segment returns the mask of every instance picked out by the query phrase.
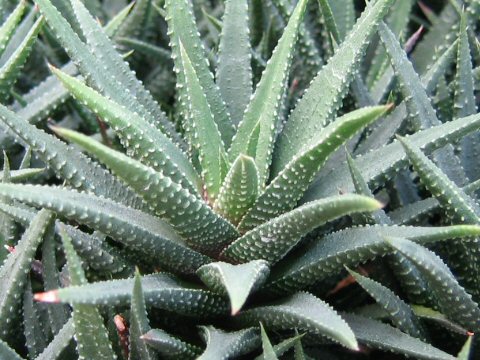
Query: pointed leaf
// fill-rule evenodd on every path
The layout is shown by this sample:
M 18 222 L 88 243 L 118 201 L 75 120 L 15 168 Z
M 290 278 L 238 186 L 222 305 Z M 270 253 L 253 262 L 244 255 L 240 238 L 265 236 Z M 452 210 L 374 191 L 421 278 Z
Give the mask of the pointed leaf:
M 424 338 L 421 325 L 419 321 L 409 305 L 408 305 L 394 293 L 389 289 L 381 284 L 367 277 L 361 275 L 348 268 L 349 273 L 354 277 L 358 284 L 374 298 L 377 303 L 381 305 L 384 310 L 388 313 L 395 326 L 404 332 L 416 338 Z
M 278 360 L 277 356 L 265 330 L 262 323 L 260 323 L 261 332 L 262 344 L 263 351 L 262 358 L 265 360 Z
M 25 232 L 16 247 L 14 252 L 10 253 L 0 269 L 0 315 L 3 320 L 0 324 L 0 338 L 5 339 L 8 333 L 13 330 L 10 324 L 11 319 L 15 316 L 18 310 L 18 299 L 22 296 L 31 264 L 40 243 L 54 220 L 54 213 L 43 209 L 35 218 Z
M 151 330 L 146 308 L 145 300 L 141 282 L 141 278 L 138 269 L 135 274 L 132 297 L 131 298 L 129 336 L 129 346 L 130 350 L 129 354 L 129 358 L 132 359 L 152 360 L 156 358 L 154 352 L 145 342 L 141 336 Z
M 269 267 L 267 262 L 262 260 L 254 260 L 245 264 L 233 265 L 222 262 L 217 262 L 208 264 L 201 267 L 197 270 L 197 274 L 206 285 L 213 290 L 228 295 L 230 299 L 232 315 L 236 315 L 240 311 L 250 294 L 254 292 L 262 286 L 269 274 Z
M 233 226 L 215 213 L 204 201 L 196 197 L 183 187 L 162 174 L 121 153 L 111 149 L 82 134 L 67 129 L 57 130 L 63 136 L 73 141 L 95 155 L 101 162 L 105 164 L 118 176 L 136 191 L 147 203 L 155 214 L 169 222 L 178 233 L 194 248 L 204 250 L 211 253 L 217 251 L 236 237 L 237 233 Z
M 198 359 L 199 360 L 223 360 L 236 358 L 249 353 L 259 347 L 260 343 L 260 338 L 258 334 L 258 329 L 254 328 L 249 328 L 234 332 L 226 332 L 211 326 L 202 326 L 201 328 L 203 337 L 207 345 L 206 349 Z
M 230 220 L 233 224 L 237 224 L 243 216 L 251 207 L 257 198 L 259 185 L 258 182 L 258 170 L 253 158 L 243 155 L 239 155 L 239 157 L 235 160 L 226 176 L 218 197 L 213 207 L 217 213 Z
M 275 131 L 279 119 L 280 103 L 285 90 L 284 84 L 287 79 L 293 53 L 293 47 L 298 35 L 298 30 L 303 18 L 308 0 L 300 0 L 291 16 L 290 20 L 269 61 L 256 88 L 255 92 L 235 135 L 229 154 L 231 160 L 235 159 L 241 154 L 247 154 L 251 135 L 257 124 L 261 125 L 253 156 L 259 171 L 259 184 L 263 188 L 269 176 L 269 170 L 273 148 Z
M 142 335 L 141 339 L 149 346 L 154 349 L 163 356 L 167 358 L 172 357 L 180 357 L 183 359 L 193 359 L 197 357 L 201 350 L 197 347 L 193 345 L 185 343 L 185 342 L 168 334 L 162 330 L 158 329 L 153 329 Z
M 139 116 L 100 94 L 75 78 L 68 75 L 55 68 L 51 67 L 52 72 L 56 75 L 65 87 L 80 101 L 86 105 L 114 129 L 131 155 L 146 165 L 151 167 L 160 172 L 164 173 L 187 189 L 193 194 L 197 194 L 200 187 L 200 182 L 195 170 L 186 155 L 169 139 L 160 131 L 152 125 L 147 123 Z M 56 132 L 63 136 L 60 130 Z
M 131 190 L 127 188 L 110 174 L 78 151 L 68 146 L 64 143 L 23 120 L 5 107 L 0 105 L 0 120 L 25 142 L 29 144 L 34 152 L 53 169 L 58 176 L 68 182 L 71 186 L 75 188 L 93 192 L 95 194 L 104 196 L 135 207 L 140 206 L 140 200 Z
M 257 200 L 252 208 L 242 220 L 239 226 L 240 230 L 249 230 L 289 210 L 293 209 L 330 155 L 346 141 L 367 125 L 376 120 L 388 110 L 390 106 L 381 106 L 361 109 L 345 115 L 326 127 L 319 135 L 312 146 L 307 148 L 293 158 L 271 182 Z
M 108 339 L 107 330 L 104 325 L 104 321 L 97 308 L 89 305 L 81 305 L 73 305 L 73 323 L 75 331 L 75 338 L 80 359 L 115 359 L 117 358 Z M 71 239 L 65 231 L 61 231 L 61 235 L 63 246 L 67 260 L 67 265 L 71 283 L 73 286 L 77 286 L 87 284 L 87 280 L 83 271 L 81 261 L 73 247 Z
M 167 273 L 159 273 L 142 276 L 142 287 L 146 305 L 190 316 L 199 316 L 218 315 L 227 313 L 228 303 L 224 298 L 211 292 L 186 283 Z M 75 305 L 79 304 L 90 305 L 124 305 L 130 303 L 134 282 L 133 278 L 90 283 L 80 286 L 67 287 L 41 294 L 37 294 L 36 299 L 49 302 L 63 302 Z
M 375 190 L 380 183 L 384 184 L 387 179 L 391 179 L 397 172 L 406 167 L 408 163 L 405 158 L 405 154 L 399 142 L 395 142 L 356 158 L 356 162 L 364 178 L 369 184 L 372 190 Z M 480 114 L 448 122 L 416 133 L 407 138 L 414 144 L 429 153 L 443 146 L 448 143 L 457 141 L 467 134 L 477 130 L 480 126 Z M 302 200 L 302 202 L 310 201 L 332 195 L 337 194 L 339 188 L 344 192 L 349 192 L 353 190 L 353 185 L 350 179 L 347 162 L 336 166 L 332 171 L 322 174 L 316 180 Z
M 277 175 L 294 156 L 300 152 L 302 148 L 310 146 L 321 129 L 331 122 L 338 108 L 359 63 L 362 55 L 379 22 L 383 17 L 393 2 L 392 0 L 382 0 L 368 3 L 366 9 L 346 40 L 340 47 L 336 53 L 320 71 L 292 113 L 285 127 L 278 140 L 273 166 L 273 174 Z
M 191 0 L 165 0 L 165 6 L 167 14 L 166 20 L 168 24 L 170 40 L 177 78 L 177 86 L 179 90 L 179 102 L 185 117 L 188 104 L 186 97 L 184 70 L 182 64 L 180 50 L 180 42 L 182 43 L 191 61 L 199 80 L 200 84 L 204 91 L 212 113 L 226 148 L 230 146 L 234 132 L 234 128 L 229 118 L 226 105 L 224 103 L 218 87 L 214 82 L 213 77 L 209 69 L 209 65 L 206 59 L 205 50 L 196 26 Z M 186 131 L 189 132 L 189 127 L 187 122 Z
M 243 262 L 255 259 L 264 259 L 270 262 L 277 262 L 282 258 L 300 241 L 301 237 L 327 222 L 343 216 L 357 212 L 373 211 L 379 209 L 382 205 L 372 198 L 356 195 L 343 195 L 319 200 L 306 204 L 267 222 L 253 229 L 234 242 L 224 250 L 223 255 L 227 258 L 237 262 Z
M 14 10 L 3 23 L 0 28 L 0 56 L 2 55 L 17 26 L 21 19 L 26 8 L 27 2 L 24 0 L 20 0 L 18 4 Z
M 470 358 L 470 354 L 474 354 L 472 352 L 472 336 L 469 336 L 467 340 L 461 350 L 457 356 L 457 359 L 460 360 L 469 360 Z
M 187 102 L 189 119 L 193 136 L 192 142 L 193 146 L 199 152 L 199 161 L 202 168 L 202 175 L 210 203 L 213 203 L 218 195 L 223 179 L 222 169 L 229 166 L 223 142 L 209 105 L 206 95 L 188 55 L 185 50 L 181 41 L 179 43 L 181 57 L 185 80 L 185 98 Z
M 280 293 L 291 292 L 305 288 L 333 274 L 339 273 L 347 266 L 352 268 L 363 262 L 391 252 L 391 250 L 384 241 L 382 236 L 392 236 L 408 238 L 421 244 L 427 244 L 450 239 L 466 237 L 466 238 L 479 236 L 480 226 L 463 225 L 444 227 L 376 226 L 350 228 L 326 235 L 319 241 L 313 242 L 298 250 L 294 255 L 272 268 L 271 274 L 267 283 L 263 289 Z
M 18 355 L 7 343 L 0 339 L 0 358 L 4 359 L 13 360 L 23 360 L 23 358 Z
M 227 0 L 225 6 L 225 12 L 222 25 L 222 30 L 219 47 L 217 73 L 216 72 L 217 83 L 231 117 L 231 121 L 235 127 L 240 123 L 247 106 L 250 101 L 252 90 L 251 49 L 249 34 L 248 1 L 244 0 Z
M 265 324 L 268 328 L 273 330 L 278 329 L 282 330 L 296 328 L 300 330 L 315 334 L 323 335 L 351 349 L 357 349 L 357 344 L 354 334 L 341 317 L 327 304 L 321 300 L 310 294 L 301 292 L 281 300 L 272 305 L 260 306 L 244 311 L 237 316 L 238 322 L 242 324 L 254 324 L 260 321 Z
M 410 336 L 391 326 L 378 321 L 351 314 L 342 314 L 354 332 L 359 342 L 373 348 L 390 351 L 419 359 L 434 360 L 452 360 L 456 358 L 430 345 Z
M 388 244 L 408 258 L 415 264 L 428 280 L 431 289 L 437 301 L 440 310 L 452 320 L 474 332 L 478 332 L 480 328 L 480 310 L 478 306 L 472 299 L 470 295 L 460 286 L 452 273 L 439 257 L 429 250 L 408 240 L 400 238 L 391 238 L 386 238 Z
M 106 234 L 130 248 L 139 251 L 151 261 L 169 269 L 175 269 L 182 273 L 191 273 L 204 264 L 210 262 L 209 258 L 198 253 L 186 247 L 179 236 L 174 232 L 170 226 L 159 219 L 138 211 L 99 197 L 58 188 L 23 185 L 0 184 L 0 195 L 34 206 L 48 208 L 65 217 L 82 223 Z

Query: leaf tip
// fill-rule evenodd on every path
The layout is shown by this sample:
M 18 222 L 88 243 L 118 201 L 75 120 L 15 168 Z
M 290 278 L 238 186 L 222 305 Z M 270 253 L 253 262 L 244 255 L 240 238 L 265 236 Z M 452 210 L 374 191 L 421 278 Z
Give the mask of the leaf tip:
M 58 290 L 53 290 L 51 291 L 50 291 L 39 293 L 34 294 L 34 300 L 41 302 L 52 303 L 59 303 L 60 299 L 58 295 Z

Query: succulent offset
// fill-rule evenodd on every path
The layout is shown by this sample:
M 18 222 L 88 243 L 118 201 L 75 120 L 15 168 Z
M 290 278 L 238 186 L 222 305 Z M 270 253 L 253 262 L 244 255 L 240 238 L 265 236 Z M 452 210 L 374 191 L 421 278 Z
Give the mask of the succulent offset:
M 480 0 L 458 0 L 420 3 L 410 0 L 254 0 L 139 0 L 135 3 L 104 0 L 0 0 L 0 140 L 4 170 L 0 174 L 0 359 L 244 359 L 391 358 L 389 352 L 420 359 L 469 359 L 480 345 L 475 335 L 480 329 L 480 116 L 477 112 L 480 54 L 477 36 Z

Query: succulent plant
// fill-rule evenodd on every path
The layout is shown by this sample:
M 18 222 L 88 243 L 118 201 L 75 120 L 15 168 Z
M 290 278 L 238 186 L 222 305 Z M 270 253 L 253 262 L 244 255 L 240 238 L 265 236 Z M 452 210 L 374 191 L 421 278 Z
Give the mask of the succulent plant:
M 413 0 L 371 0 L 365 4 L 351 0 L 139 0 L 134 4 L 95 0 L 35 0 L 35 4 L 0 1 L 0 102 L 0 142 L 4 151 L 0 188 L 0 261 L 0 359 L 244 359 L 391 358 L 385 351 L 421 359 L 466 359 L 475 355 L 476 333 L 480 331 L 480 205 L 477 198 L 480 187 L 480 115 L 477 110 L 480 53 L 476 36 L 480 2 L 471 0 L 416 4 Z

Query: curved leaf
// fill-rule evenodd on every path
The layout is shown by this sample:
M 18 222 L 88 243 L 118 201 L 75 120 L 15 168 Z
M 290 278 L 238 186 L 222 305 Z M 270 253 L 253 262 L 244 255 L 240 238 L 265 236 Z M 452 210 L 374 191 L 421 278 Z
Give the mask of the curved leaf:
M 250 328 L 244 329 L 234 332 L 226 332 L 211 326 L 202 326 L 201 328 L 203 337 L 207 345 L 206 349 L 198 359 L 199 360 L 224 360 L 236 358 L 249 353 L 259 347 L 260 343 L 260 339 L 257 328 Z
M 321 300 L 310 294 L 301 292 L 293 295 L 277 302 L 271 305 L 260 306 L 244 311 L 237 316 L 237 321 L 242 324 L 254 324 L 260 321 L 270 329 L 290 329 L 294 328 L 311 333 L 325 336 L 351 349 L 357 349 L 357 342 L 353 333 L 343 319 L 327 304 Z
M 182 273 L 192 273 L 201 265 L 210 262 L 209 258 L 194 251 L 185 246 L 180 238 L 169 225 L 156 218 L 136 210 L 120 205 L 109 200 L 91 195 L 79 193 L 59 188 L 22 185 L 0 184 L 0 195 L 15 200 L 21 201 L 32 206 L 48 208 L 63 216 L 80 222 L 104 233 L 124 244 L 129 248 L 134 249 L 145 255 L 147 259 L 164 266 L 168 269 L 175 269 Z
M 247 233 L 227 247 L 223 252 L 223 256 L 237 262 L 243 262 L 255 259 L 264 259 L 270 262 L 277 262 L 297 244 L 304 235 L 327 222 L 346 215 L 358 212 L 371 211 L 379 209 L 382 205 L 374 199 L 358 195 L 343 195 L 315 201 L 304 205 L 269 221 L 255 228 Z
M 189 191 L 162 174 L 119 152 L 111 149 L 104 145 L 82 134 L 62 128 L 61 134 L 84 148 L 95 155 L 101 162 L 105 164 L 118 176 L 133 188 L 147 203 L 155 214 L 169 222 L 176 231 L 188 242 L 191 247 L 212 253 L 217 251 L 230 242 L 236 237 L 237 231 L 230 223 L 219 216 L 202 200 L 192 195 Z
M 217 262 L 204 265 L 197 270 L 197 274 L 206 285 L 213 290 L 228 295 L 230 299 L 232 315 L 236 315 L 240 310 L 246 301 L 249 295 L 262 286 L 269 274 L 269 267 L 267 262 L 262 260 L 254 260 L 245 264 L 233 265 L 222 262 Z
M 193 345 L 188 344 L 183 341 L 168 334 L 162 330 L 158 329 L 152 329 L 145 334 L 141 336 L 141 339 L 149 346 L 154 349 L 163 356 L 167 358 L 176 358 L 180 357 L 183 359 L 193 359 L 197 357 L 201 350 L 197 347 Z

